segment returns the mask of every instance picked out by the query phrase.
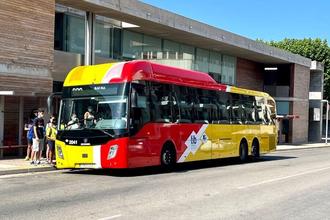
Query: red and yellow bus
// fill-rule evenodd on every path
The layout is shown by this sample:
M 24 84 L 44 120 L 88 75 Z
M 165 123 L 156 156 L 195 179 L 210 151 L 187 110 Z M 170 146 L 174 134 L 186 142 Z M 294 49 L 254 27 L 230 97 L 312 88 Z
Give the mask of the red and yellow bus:
M 275 150 L 277 141 L 277 130 L 275 124 L 276 111 L 274 99 L 266 93 L 243 89 L 218 83 L 205 73 L 188 70 L 162 65 L 147 61 L 131 61 L 78 67 L 72 70 L 65 79 L 60 109 L 56 147 L 57 168 L 128 168 L 161 165 L 170 167 L 177 163 L 220 158 L 237 157 L 244 161 L 251 157 L 258 157 L 262 154 Z

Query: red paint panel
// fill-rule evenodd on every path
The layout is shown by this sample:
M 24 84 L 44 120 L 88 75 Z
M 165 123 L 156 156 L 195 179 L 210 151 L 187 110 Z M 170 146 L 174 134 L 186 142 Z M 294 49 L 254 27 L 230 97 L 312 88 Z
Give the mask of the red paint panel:
M 127 150 L 128 138 L 118 138 L 120 139 L 112 140 L 103 145 L 101 145 L 101 164 L 102 168 L 127 168 Z M 113 146 L 114 145 L 118 145 L 118 149 L 115 157 L 109 160 L 108 159 L 108 154 L 111 146 Z
M 171 141 L 175 146 L 177 154 L 177 159 L 180 157 L 186 148 L 185 143 L 192 131 L 198 132 L 202 125 L 200 124 L 179 124 L 171 123 L 167 124 L 159 123 L 148 123 L 134 136 L 130 138 L 128 145 L 128 167 L 138 167 L 160 165 L 160 156 L 163 145 L 168 141 Z

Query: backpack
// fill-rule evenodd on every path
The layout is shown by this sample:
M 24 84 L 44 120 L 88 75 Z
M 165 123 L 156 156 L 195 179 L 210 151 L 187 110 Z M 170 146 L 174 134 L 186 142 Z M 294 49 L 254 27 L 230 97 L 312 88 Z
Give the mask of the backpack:
M 31 126 L 29 130 L 28 129 L 27 138 L 29 139 L 33 139 L 34 133 L 34 126 Z

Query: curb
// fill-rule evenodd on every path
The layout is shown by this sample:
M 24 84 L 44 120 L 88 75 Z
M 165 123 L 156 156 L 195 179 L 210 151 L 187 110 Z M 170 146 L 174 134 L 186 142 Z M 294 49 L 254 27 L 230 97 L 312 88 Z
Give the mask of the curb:
M 308 147 L 309 146 L 303 147 L 296 147 L 288 148 L 280 149 L 276 149 L 276 151 L 281 151 L 296 150 L 306 149 L 321 148 L 326 148 L 330 147 L 330 145 L 326 146 L 328 145 L 321 145 L 323 146 Z
M 3 175 L 17 174 L 26 173 L 30 173 L 43 172 L 56 170 L 56 168 L 54 167 L 41 167 L 37 168 L 23 168 L 19 169 L 7 170 L 0 171 L 0 176 Z

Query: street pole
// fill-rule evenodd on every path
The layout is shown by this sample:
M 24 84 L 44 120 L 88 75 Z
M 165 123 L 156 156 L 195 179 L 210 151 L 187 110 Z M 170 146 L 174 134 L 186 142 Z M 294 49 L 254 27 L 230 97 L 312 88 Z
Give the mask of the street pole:
M 327 106 L 326 107 L 326 122 L 325 137 L 325 144 L 327 144 L 328 138 L 328 120 L 329 108 L 329 104 L 328 100 L 321 100 L 321 102 L 325 102 Z
M 327 145 L 328 137 L 328 122 L 329 108 L 329 104 L 327 100 L 326 105 L 327 103 L 326 114 L 326 143 Z

